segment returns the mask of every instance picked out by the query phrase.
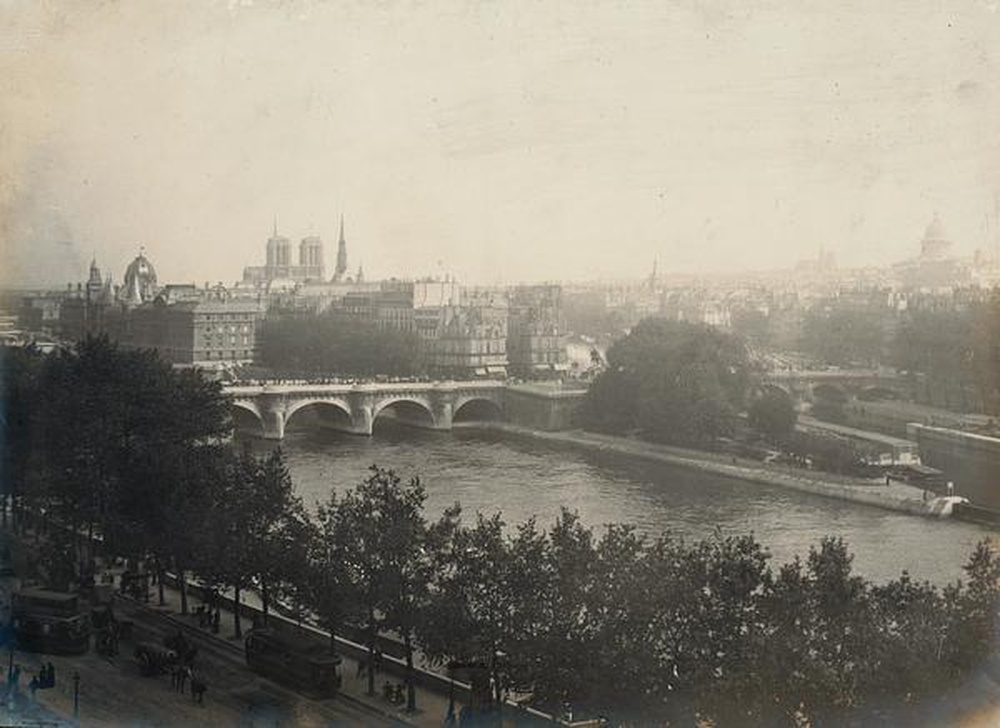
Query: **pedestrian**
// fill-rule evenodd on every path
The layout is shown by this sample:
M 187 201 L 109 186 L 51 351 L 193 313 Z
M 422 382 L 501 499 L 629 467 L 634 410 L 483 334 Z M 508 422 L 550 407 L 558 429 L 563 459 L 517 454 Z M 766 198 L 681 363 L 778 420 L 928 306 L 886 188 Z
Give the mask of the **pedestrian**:
M 29 684 L 29 687 L 31 694 L 32 701 L 36 700 L 35 699 L 36 690 L 41 686 L 42 680 L 40 671 L 39 675 L 34 676 Z
M 220 630 L 221 615 L 220 611 L 217 607 L 212 619 L 212 634 L 218 634 Z
M 191 680 L 191 689 L 192 701 L 199 704 L 203 704 L 204 695 L 207 690 L 207 684 L 199 677 L 192 675 Z
M 51 688 L 55 688 L 55 668 L 52 662 L 49 662 L 47 666 L 46 687 Z
M 181 667 L 179 671 L 178 692 L 184 693 L 188 678 L 191 677 L 191 667 L 184 665 L 186 666 Z

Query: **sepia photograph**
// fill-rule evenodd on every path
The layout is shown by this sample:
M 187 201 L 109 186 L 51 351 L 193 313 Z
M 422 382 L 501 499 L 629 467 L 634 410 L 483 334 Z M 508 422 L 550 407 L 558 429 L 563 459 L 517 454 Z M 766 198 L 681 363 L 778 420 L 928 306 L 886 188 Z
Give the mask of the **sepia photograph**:
M 987 728 L 1000 725 L 1000 0 L 0 0 L 0 726 L 530 728 Z

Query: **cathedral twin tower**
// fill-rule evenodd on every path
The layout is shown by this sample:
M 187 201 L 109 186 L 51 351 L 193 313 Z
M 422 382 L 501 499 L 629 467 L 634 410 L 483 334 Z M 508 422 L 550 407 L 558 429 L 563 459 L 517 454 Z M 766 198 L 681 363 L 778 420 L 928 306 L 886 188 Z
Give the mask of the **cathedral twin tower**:
M 266 284 L 279 280 L 285 280 L 295 282 L 325 282 L 325 270 L 322 238 L 318 236 L 310 236 L 303 238 L 299 245 L 298 265 L 292 263 L 291 242 L 288 238 L 279 235 L 276 220 L 272 234 L 267 242 L 265 266 L 248 267 L 244 269 L 243 279 L 245 283 Z M 344 282 L 347 271 L 347 256 L 343 217 L 341 217 L 336 265 L 332 282 Z M 359 266 L 358 281 L 363 275 Z

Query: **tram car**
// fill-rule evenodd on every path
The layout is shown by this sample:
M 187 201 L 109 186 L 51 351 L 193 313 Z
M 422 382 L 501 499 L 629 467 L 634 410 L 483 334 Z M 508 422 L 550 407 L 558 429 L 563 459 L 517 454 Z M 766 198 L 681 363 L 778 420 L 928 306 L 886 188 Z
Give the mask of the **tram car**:
M 246 638 L 245 647 L 247 664 L 252 670 L 305 694 L 318 697 L 333 697 L 340 688 L 341 680 L 339 669 L 342 659 L 319 640 L 306 635 L 283 633 L 267 628 L 259 628 L 251 631 Z

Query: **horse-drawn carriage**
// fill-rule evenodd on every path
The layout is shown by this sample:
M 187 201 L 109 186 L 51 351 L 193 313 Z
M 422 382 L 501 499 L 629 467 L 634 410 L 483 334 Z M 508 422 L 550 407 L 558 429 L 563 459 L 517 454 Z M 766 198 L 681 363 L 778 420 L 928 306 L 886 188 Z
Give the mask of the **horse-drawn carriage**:
M 141 673 L 148 676 L 165 673 L 178 666 L 192 666 L 198 651 L 196 646 L 184 636 L 179 630 L 175 635 L 168 636 L 163 639 L 162 644 L 151 641 L 145 641 L 137 644 L 134 651 L 134 655 L 139 664 Z

